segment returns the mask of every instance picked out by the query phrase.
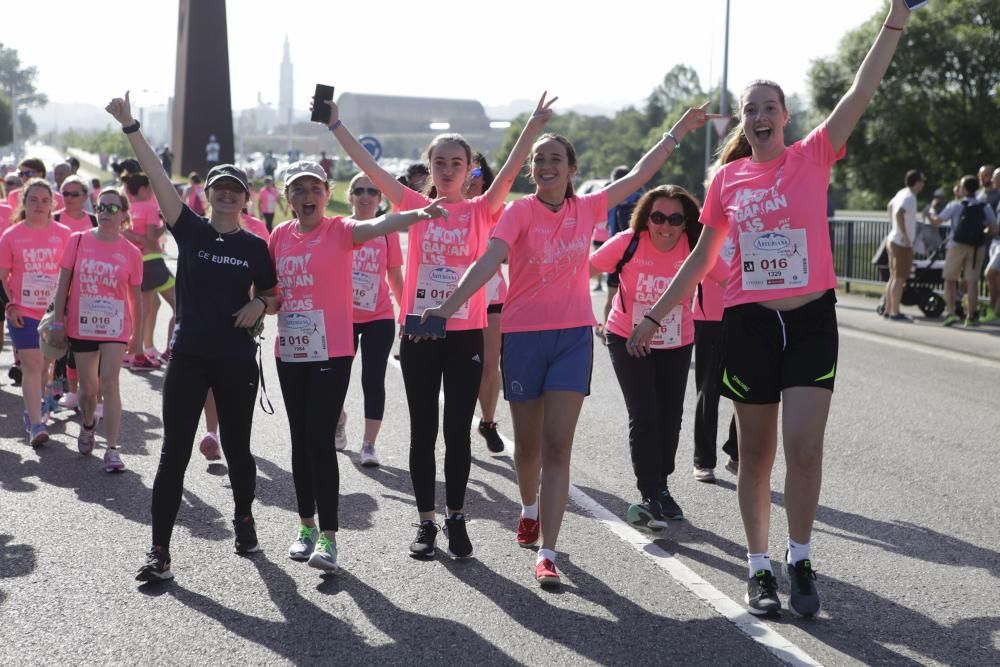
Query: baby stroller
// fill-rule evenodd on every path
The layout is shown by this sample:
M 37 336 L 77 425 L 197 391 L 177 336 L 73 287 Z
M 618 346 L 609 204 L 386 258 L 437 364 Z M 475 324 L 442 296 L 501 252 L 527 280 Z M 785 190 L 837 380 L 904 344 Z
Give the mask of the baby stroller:
M 926 259 L 914 259 L 911 276 L 907 278 L 902 294 L 901 301 L 902 305 L 917 306 L 926 317 L 932 318 L 939 317 L 945 309 L 945 300 L 936 288 L 943 285 L 943 274 L 945 244 L 938 245 Z M 888 252 L 883 243 L 875 259 L 881 278 L 887 281 L 889 276 Z M 883 294 L 876 308 L 879 315 L 885 313 L 886 299 Z M 958 316 L 964 318 L 964 313 Z

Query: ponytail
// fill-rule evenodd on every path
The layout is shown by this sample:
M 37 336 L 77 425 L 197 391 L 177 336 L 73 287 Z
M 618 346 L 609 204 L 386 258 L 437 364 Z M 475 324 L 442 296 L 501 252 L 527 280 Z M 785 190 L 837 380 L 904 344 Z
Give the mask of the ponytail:
M 721 144 L 717 153 L 718 159 L 717 161 L 720 165 L 735 161 L 752 155 L 752 149 L 743 131 L 742 123 L 735 126 L 729 133 L 724 143 Z

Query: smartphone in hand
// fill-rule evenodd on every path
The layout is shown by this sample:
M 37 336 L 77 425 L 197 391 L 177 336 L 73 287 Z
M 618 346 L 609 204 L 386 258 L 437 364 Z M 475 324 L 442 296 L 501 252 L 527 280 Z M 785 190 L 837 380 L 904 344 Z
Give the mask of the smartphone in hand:
M 329 124 L 331 112 L 330 106 L 325 103 L 333 100 L 334 91 L 334 87 L 322 84 L 316 84 L 313 100 L 313 108 L 310 120 L 314 122 Z
M 446 319 L 438 316 L 430 316 L 426 322 L 421 323 L 421 315 L 417 314 L 407 314 L 404 323 L 403 333 L 410 336 L 427 336 L 441 338 L 446 337 Z
M 927 4 L 928 0 L 904 0 L 906 5 L 911 11 L 923 6 L 923 5 Z

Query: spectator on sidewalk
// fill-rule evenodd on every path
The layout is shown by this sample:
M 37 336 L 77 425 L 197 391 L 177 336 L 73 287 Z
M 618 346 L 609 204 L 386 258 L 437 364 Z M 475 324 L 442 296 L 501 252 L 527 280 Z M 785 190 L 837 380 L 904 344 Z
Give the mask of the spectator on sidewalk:
M 946 314 L 943 325 L 951 326 L 958 322 L 956 311 L 958 280 L 965 278 L 969 306 L 966 314 L 965 327 L 978 326 L 977 314 L 978 306 L 978 275 L 982 269 L 986 251 L 986 240 L 997 233 L 997 218 L 994 210 L 983 201 L 979 201 L 975 197 L 980 182 L 975 176 L 967 175 L 960 182 L 963 198 L 949 203 L 939 216 L 928 211 L 928 217 L 934 224 L 951 223 L 943 274 L 945 285 Z
M 980 187 L 976 194 L 977 199 L 987 202 L 988 206 L 995 211 L 1000 200 L 1000 190 L 996 185 L 994 179 L 996 169 L 992 164 L 987 164 L 980 167 L 978 172 L 978 176 Z
M 886 318 L 896 321 L 912 321 L 909 317 L 900 313 L 901 300 L 904 286 L 910 274 L 914 254 L 913 246 L 917 230 L 917 196 L 923 189 L 926 179 L 920 171 L 913 169 L 906 173 L 904 188 L 900 189 L 888 204 L 892 230 L 887 240 L 886 246 L 889 257 L 889 277 L 886 288 L 886 307 L 884 313 Z

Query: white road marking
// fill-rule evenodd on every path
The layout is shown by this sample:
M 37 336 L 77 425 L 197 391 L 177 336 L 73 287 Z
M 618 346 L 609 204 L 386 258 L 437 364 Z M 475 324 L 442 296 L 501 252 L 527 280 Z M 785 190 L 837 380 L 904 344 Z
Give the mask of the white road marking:
M 979 367 L 986 367 L 1000 369 L 1000 361 L 993 359 L 972 354 L 939 348 L 928 344 L 916 342 L 895 337 L 847 327 L 841 323 L 839 330 L 840 334 L 857 339 L 881 344 L 938 357 L 950 361 L 958 361 L 975 365 Z

